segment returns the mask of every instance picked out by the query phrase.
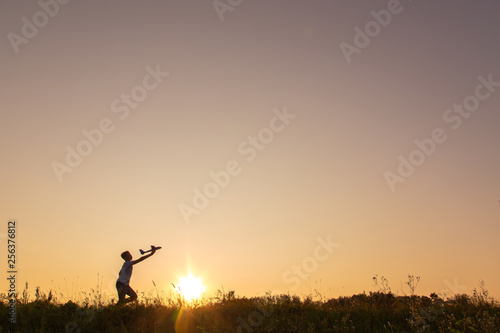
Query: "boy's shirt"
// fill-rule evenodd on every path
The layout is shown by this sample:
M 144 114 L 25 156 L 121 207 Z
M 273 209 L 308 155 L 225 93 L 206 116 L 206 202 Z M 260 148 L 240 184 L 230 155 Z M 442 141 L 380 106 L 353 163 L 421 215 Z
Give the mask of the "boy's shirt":
M 119 277 L 117 281 L 117 282 L 121 282 L 125 284 L 125 285 L 129 285 L 133 269 L 133 264 L 136 262 L 132 260 L 130 261 L 125 261 L 119 273 Z

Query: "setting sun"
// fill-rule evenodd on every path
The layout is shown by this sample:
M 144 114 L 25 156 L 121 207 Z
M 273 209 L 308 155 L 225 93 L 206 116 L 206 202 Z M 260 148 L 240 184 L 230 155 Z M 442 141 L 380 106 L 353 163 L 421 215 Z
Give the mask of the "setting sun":
M 205 289 L 202 283 L 200 278 L 196 278 L 191 275 L 193 274 L 188 274 L 188 276 L 179 278 L 179 282 L 178 287 L 179 292 L 183 295 L 186 301 L 189 301 L 200 297 L 204 290 Z

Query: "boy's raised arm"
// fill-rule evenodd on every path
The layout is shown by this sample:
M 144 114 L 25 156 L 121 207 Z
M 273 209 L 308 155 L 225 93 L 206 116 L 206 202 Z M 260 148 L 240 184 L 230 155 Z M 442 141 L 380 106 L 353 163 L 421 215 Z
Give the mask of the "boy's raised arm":
M 134 261 L 133 265 L 134 265 L 146 259 L 155 254 L 156 250 L 155 246 L 152 246 L 151 244 L 151 253 L 147 255 L 143 256 L 138 259 Z

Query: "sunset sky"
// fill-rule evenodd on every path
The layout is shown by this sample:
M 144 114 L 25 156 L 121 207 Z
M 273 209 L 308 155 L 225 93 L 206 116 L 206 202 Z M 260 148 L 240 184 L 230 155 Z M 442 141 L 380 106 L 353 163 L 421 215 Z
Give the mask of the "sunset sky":
M 394 293 L 408 293 L 407 274 L 422 277 L 416 293 L 471 293 L 482 279 L 493 297 L 499 298 L 500 210 L 500 2 L 456 0 L 430 1 L 300 1 L 296 0 L 142 1 L 39 1 L 0 1 L 0 38 L 1 188 L 2 253 L 6 254 L 7 221 L 17 219 L 18 290 L 25 283 L 69 295 L 94 288 L 100 275 L 104 291 L 115 298 L 115 282 L 123 262 L 119 254 L 128 249 L 136 259 L 151 244 L 163 247 L 155 256 L 135 266 L 130 286 L 142 292 L 153 288 L 152 280 L 165 292 L 189 273 L 201 278 L 209 297 L 222 287 L 243 296 L 260 296 L 269 291 L 305 295 L 318 291 L 329 298 L 378 290 L 371 281 L 375 274 L 386 276 Z

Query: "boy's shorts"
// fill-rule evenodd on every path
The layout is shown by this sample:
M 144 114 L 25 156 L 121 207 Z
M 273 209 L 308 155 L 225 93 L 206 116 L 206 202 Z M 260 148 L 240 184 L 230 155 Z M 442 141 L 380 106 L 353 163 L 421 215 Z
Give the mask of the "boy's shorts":
M 118 281 L 116 283 L 116 287 L 118 292 L 119 300 L 123 300 L 124 299 L 126 295 L 128 295 L 132 298 L 137 298 L 137 294 L 135 292 L 130 286 Z

